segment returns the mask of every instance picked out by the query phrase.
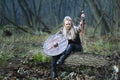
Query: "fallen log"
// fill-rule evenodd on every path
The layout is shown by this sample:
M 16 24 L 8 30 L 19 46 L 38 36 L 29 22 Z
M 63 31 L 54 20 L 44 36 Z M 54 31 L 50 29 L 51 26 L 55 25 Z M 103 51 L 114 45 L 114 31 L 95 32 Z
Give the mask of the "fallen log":
M 82 71 L 80 72 L 85 73 L 86 73 L 83 68 L 84 67 L 85 69 L 89 68 L 90 74 L 94 74 L 95 76 L 101 80 L 106 79 L 119 80 L 120 78 L 118 75 L 120 75 L 119 68 L 120 70 L 120 54 L 118 53 L 114 53 L 110 55 L 107 56 L 103 55 L 96 54 L 86 53 L 75 52 L 73 53 L 67 57 L 67 58 L 64 63 L 64 64 L 68 66 L 68 65 L 73 66 L 80 66 L 81 69 L 82 67 Z M 76 69 L 72 70 L 75 71 L 75 70 Z M 87 68 L 86 67 L 87 65 Z
M 97 68 L 104 66 L 105 66 L 109 65 L 109 61 L 104 57 L 105 56 L 92 54 L 90 53 L 85 53 L 75 52 L 73 53 L 67 57 L 64 63 L 64 64 L 69 65 L 74 65 L 78 66 L 81 65 L 89 66 Z

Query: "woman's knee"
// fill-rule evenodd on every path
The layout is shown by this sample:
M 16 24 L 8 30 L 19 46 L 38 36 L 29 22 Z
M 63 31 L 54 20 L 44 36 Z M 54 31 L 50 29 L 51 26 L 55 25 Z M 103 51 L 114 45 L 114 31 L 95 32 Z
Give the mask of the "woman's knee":
M 66 47 L 65 55 L 67 55 L 71 53 L 72 49 L 72 44 L 68 44 L 67 49 Z

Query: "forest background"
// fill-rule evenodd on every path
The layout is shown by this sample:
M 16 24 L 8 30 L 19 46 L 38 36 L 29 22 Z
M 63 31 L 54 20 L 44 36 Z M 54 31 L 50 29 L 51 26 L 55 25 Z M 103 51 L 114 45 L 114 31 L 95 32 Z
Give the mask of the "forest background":
M 120 10 L 120 0 L 0 0 L 0 65 L 3 66 L 7 62 L 17 56 L 17 57 L 25 59 L 27 57 L 34 59 L 34 63 L 45 62 L 50 62 L 50 57 L 43 55 L 43 46 L 44 42 L 50 35 L 54 34 L 58 31 L 60 27 L 62 27 L 64 17 L 66 16 L 70 16 L 73 20 L 75 25 L 78 26 L 81 19 L 81 15 L 82 11 L 84 11 L 86 19 L 85 30 L 85 40 L 84 51 L 86 52 L 98 54 L 103 55 L 110 55 L 114 53 L 116 53 L 120 54 L 120 20 L 119 16 Z M 2 78 L 5 76 L 0 76 Z

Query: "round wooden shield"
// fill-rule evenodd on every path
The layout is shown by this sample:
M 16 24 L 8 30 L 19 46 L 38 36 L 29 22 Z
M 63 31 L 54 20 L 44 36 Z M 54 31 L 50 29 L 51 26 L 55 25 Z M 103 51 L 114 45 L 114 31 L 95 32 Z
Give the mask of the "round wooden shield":
M 52 35 L 49 37 L 48 38 L 44 43 L 43 48 L 44 53 L 49 56 L 55 56 L 61 54 L 64 50 L 65 52 L 66 47 L 67 49 L 68 42 L 67 38 L 66 38 L 61 34 L 54 34 L 56 35 Z

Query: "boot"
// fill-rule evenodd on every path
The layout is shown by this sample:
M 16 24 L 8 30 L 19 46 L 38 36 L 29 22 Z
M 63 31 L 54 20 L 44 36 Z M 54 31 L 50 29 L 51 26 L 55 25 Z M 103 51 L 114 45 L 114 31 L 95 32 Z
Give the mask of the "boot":
M 56 65 L 51 64 L 53 65 L 50 67 L 52 67 L 51 70 L 51 76 L 52 78 L 56 78 L 58 76 L 56 70 Z
M 54 78 L 58 77 L 57 73 L 54 71 L 53 71 L 51 75 L 52 78 Z
M 59 64 L 57 65 L 63 64 L 64 61 L 66 57 L 67 56 L 63 55 L 60 57 L 60 60 L 59 58 L 56 64 Z

